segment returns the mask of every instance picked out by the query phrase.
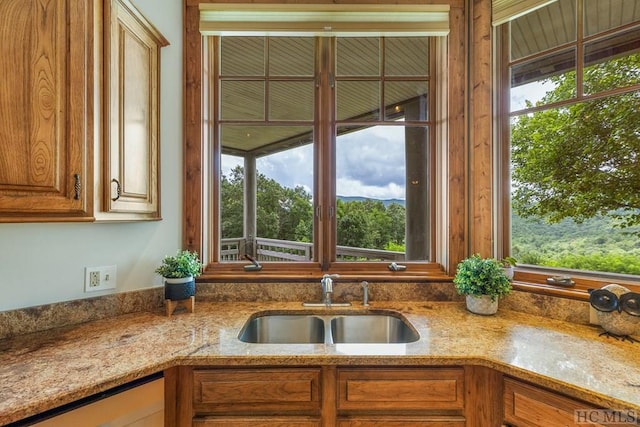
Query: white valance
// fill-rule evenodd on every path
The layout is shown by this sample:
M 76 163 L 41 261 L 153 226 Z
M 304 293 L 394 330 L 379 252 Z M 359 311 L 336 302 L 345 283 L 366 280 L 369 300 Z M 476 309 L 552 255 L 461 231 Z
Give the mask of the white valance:
M 558 0 L 492 0 L 492 23 L 494 27 L 517 18 L 535 10 L 557 1 Z
M 347 36 L 370 35 L 393 36 L 446 36 L 449 32 L 449 5 L 401 5 L 361 4 L 239 4 L 200 4 L 200 32 L 204 35 L 304 35 Z

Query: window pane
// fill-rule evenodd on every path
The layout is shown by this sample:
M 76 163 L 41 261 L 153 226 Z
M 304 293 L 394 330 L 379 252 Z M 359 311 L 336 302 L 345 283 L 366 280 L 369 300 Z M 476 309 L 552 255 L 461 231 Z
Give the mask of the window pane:
M 399 117 L 404 117 L 408 120 L 428 120 L 428 81 L 415 81 L 391 82 L 387 81 L 385 84 L 385 120 L 394 120 Z
M 263 81 L 222 81 L 220 84 L 220 118 L 223 120 L 265 120 L 264 103 L 265 89 Z
M 585 36 L 593 35 L 611 29 L 640 20 L 640 3 L 636 0 L 584 0 L 584 32 Z
M 315 85 L 313 81 L 302 82 L 298 81 L 271 81 L 269 85 L 269 118 L 272 120 L 304 120 L 311 121 L 314 117 L 314 91 Z
M 220 61 L 221 75 L 225 76 L 229 75 L 240 76 L 265 76 L 265 38 L 261 37 L 221 37 L 221 54 Z
M 640 29 L 627 32 L 598 40 L 585 45 L 584 59 L 585 63 L 584 74 L 584 94 L 590 94 L 640 84 L 640 35 Z
M 361 38 L 337 38 L 336 61 L 337 76 L 380 76 L 380 43 L 377 37 Z
M 511 130 L 512 188 L 512 254 L 522 263 L 585 270 L 640 274 L 640 245 L 637 238 L 640 233 L 640 170 L 637 163 L 640 158 L 640 91 L 622 94 L 514 117 Z
M 377 81 L 341 81 L 336 83 L 336 103 L 337 111 L 336 116 L 338 120 L 365 121 L 372 121 L 379 120 L 380 116 L 380 83 Z
M 429 76 L 429 64 L 428 57 L 429 53 L 427 37 L 391 37 L 385 39 L 385 76 Z
M 315 64 L 315 38 L 291 37 L 273 37 L 269 39 L 269 74 L 272 76 L 313 76 Z
M 221 182 L 221 203 L 220 216 L 221 240 L 220 261 L 226 261 L 242 259 L 245 245 L 242 220 L 244 207 L 244 191 L 243 184 L 244 180 L 243 171 L 243 158 L 229 155 L 221 155 L 221 167 L 222 171 Z
M 510 67 L 511 70 L 510 111 L 516 111 L 535 106 L 544 105 L 577 97 L 576 95 L 575 49 L 558 52 Z
M 261 261 L 307 261 L 312 259 L 313 215 L 312 197 L 313 191 L 313 132 L 311 126 L 283 127 L 271 126 L 253 127 L 224 125 L 222 134 L 223 150 L 239 152 L 238 144 L 228 142 L 227 136 L 255 133 L 266 146 L 239 156 L 222 155 L 220 218 L 222 232 L 221 251 L 221 261 L 241 260 L 246 253 Z M 249 145 L 239 146 L 249 152 L 253 147 Z M 259 157 L 254 154 L 262 151 L 270 154 Z M 255 199 L 255 215 L 250 211 Z M 252 177 L 255 177 L 255 188 L 251 188 Z
M 427 152 L 427 129 L 423 127 L 411 128 L 402 126 L 342 127 L 338 129 L 336 148 L 337 237 L 338 241 L 337 259 L 361 261 L 374 260 L 428 260 L 429 235 L 428 219 Z M 411 189 L 407 189 L 407 175 L 411 176 Z M 409 232 L 406 227 L 407 222 L 416 228 Z M 411 162 L 407 166 L 408 156 Z
M 313 205 L 312 201 L 313 189 L 313 147 L 311 139 L 311 129 L 307 128 L 308 144 L 259 158 L 257 162 L 257 227 L 256 258 L 263 261 L 309 261 L 313 259 Z M 300 133 L 305 133 L 301 128 Z
M 511 59 L 515 60 L 548 50 L 576 40 L 576 5 L 575 0 L 559 0 L 510 22 L 510 30 Z

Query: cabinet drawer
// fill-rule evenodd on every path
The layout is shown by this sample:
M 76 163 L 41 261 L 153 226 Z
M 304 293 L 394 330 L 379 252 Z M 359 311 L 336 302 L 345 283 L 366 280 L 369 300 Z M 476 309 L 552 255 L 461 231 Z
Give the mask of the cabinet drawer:
M 505 421 L 519 427 L 577 426 L 585 425 L 574 422 L 574 410 L 596 409 L 593 406 L 571 398 L 512 379 L 506 378 L 504 384 L 504 399 Z M 602 426 L 602 424 L 588 424 L 592 426 Z
M 295 417 L 270 417 L 269 419 L 245 417 L 240 418 L 234 417 L 219 417 L 215 418 L 205 418 L 193 419 L 192 427 L 320 427 L 321 423 L 319 419 L 315 419 Z
M 338 410 L 369 410 L 376 409 L 395 410 L 464 409 L 464 372 L 462 368 L 449 368 L 373 369 L 366 369 L 340 369 L 338 373 Z
M 194 370 L 193 395 L 193 405 L 196 413 L 234 413 L 250 411 L 320 411 L 320 369 L 207 369 L 209 370 Z
M 426 418 L 406 417 L 398 418 L 400 417 L 386 418 L 382 417 L 372 418 L 361 418 L 342 419 L 338 419 L 338 427 L 465 427 L 466 424 L 464 419 L 440 419 Z

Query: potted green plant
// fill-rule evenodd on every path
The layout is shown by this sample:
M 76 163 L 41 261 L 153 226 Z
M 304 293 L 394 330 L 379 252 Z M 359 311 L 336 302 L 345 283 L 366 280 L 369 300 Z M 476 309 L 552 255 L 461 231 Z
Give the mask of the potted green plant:
M 500 259 L 499 262 L 502 267 L 504 270 L 506 275 L 509 280 L 512 280 L 514 276 L 514 272 L 513 268 L 517 265 L 517 261 L 515 258 L 510 256 L 506 256 L 506 257 Z
M 165 281 L 165 299 L 174 300 L 180 300 L 188 298 L 195 295 L 195 277 L 200 276 L 203 265 L 200 261 L 197 252 L 191 252 L 187 250 L 178 250 L 175 256 L 164 256 L 161 265 L 154 271 L 164 277 Z
M 511 290 L 512 286 L 501 265 L 495 258 L 481 258 L 478 253 L 465 259 L 458 264 L 456 274 L 453 281 L 458 294 L 466 294 L 467 309 L 474 313 L 487 315 L 496 313 L 498 306 L 498 299 L 503 296 L 507 295 Z

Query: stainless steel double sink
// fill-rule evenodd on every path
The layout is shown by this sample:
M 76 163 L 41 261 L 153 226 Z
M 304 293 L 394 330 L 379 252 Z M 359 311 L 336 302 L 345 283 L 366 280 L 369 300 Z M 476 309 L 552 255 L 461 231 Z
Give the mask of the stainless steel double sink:
M 376 343 L 380 344 L 401 343 L 408 343 L 417 341 L 420 337 L 417 331 L 404 317 L 396 313 L 375 313 L 339 314 L 259 313 L 249 318 L 238 335 L 240 341 L 251 343 L 294 344 L 311 343 L 332 344 L 349 343 Z

